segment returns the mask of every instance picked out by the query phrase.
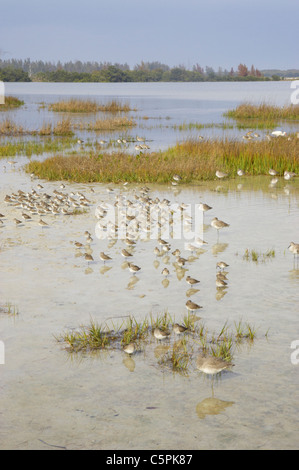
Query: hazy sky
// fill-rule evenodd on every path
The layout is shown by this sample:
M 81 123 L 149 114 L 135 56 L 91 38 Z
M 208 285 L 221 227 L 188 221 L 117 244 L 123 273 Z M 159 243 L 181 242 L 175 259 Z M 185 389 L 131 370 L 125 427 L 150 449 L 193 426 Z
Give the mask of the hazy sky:
M 217 70 L 219 66 L 225 68 L 236 67 L 240 63 L 259 68 L 299 68 L 299 35 L 298 31 L 299 7 L 298 0 L 165 0 L 0 0 L 0 42 L 1 58 L 39 59 L 53 61 L 65 61 L 72 60 L 127 63 L 132 67 L 142 61 L 158 61 L 171 66 L 184 64 L 188 69 L 198 62 L 202 67 L 211 66 Z

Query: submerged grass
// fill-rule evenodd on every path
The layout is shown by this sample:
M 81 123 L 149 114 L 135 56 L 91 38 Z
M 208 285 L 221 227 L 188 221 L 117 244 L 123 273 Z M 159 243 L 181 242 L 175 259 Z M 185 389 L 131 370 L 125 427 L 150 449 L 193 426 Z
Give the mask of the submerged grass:
M 270 249 L 263 253 L 258 251 L 254 249 L 248 250 L 250 249 L 246 249 L 242 258 L 247 261 L 253 260 L 252 261 L 256 262 L 260 261 L 265 262 L 265 261 L 275 257 L 275 251 L 274 249 Z
M 35 173 L 39 177 L 51 180 L 66 180 L 78 182 L 145 182 L 166 183 L 171 181 L 174 174 L 179 174 L 182 178 L 181 183 L 188 183 L 194 181 L 215 179 L 215 170 L 221 170 L 229 174 L 229 177 L 235 177 L 239 167 L 249 175 L 259 175 L 268 174 L 269 168 L 275 168 L 279 175 L 283 175 L 285 170 L 299 173 L 299 140 L 295 137 L 289 140 L 283 139 L 251 141 L 245 142 L 223 139 L 199 141 L 191 139 L 160 152 L 129 154 L 123 151 L 119 151 L 112 153 L 105 152 L 99 153 L 92 151 L 87 155 L 74 155 L 69 157 L 57 156 L 49 158 L 41 162 L 31 161 L 27 167 L 27 171 Z
M 236 346 L 240 346 L 244 341 L 252 342 L 256 337 L 256 329 L 248 323 L 239 322 L 235 324 L 235 330 L 230 330 L 226 321 L 218 334 L 214 332 L 209 332 L 205 325 L 201 323 L 194 326 L 194 322 L 199 322 L 186 317 L 185 325 L 190 324 L 185 333 L 179 336 L 170 333 L 169 339 L 165 340 L 164 346 L 157 356 L 159 365 L 184 374 L 188 373 L 195 357 L 198 353 L 221 358 L 228 361 L 232 361 Z M 157 340 L 153 337 L 153 332 L 156 327 L 167 329 L 171 333 L 175 320 L 166 312 L 155 316 L 151 315 L 138 322 L 133 316 L 127 316 L 120 325 L 116 325 L 113 318 L 110 327 L 107 323 L 99 324 L 92 319 L 89 325 L 80 327 L 79 329 L 66 332 L 56 338 L 57 342 L 64 343 L 66 350 L 71 353 L 101 351 L 107 349 L 121 349 L 126 345 L 133 342 L 138 351 L 153 344 L 157 344 Z
M 15 305 L 10 302 L 6 302 L 4 305 L 0 305 L 0 314 L 2 313 L 7 315 L 10 316 L 15 316 L 19 314 L 19 311 L 16 305 Z
M 33 155 L 41 155 L 45 153 L 51 153 L 65 150 L 72 147 L 76 141 L 73 139 L 56 139 L 48 138 L 42 141 L 37 141 L 33 140 L 13 142 L 11 141 L 0 143 L 0 158 L 9 156 L 24 155 L 30 157 Z

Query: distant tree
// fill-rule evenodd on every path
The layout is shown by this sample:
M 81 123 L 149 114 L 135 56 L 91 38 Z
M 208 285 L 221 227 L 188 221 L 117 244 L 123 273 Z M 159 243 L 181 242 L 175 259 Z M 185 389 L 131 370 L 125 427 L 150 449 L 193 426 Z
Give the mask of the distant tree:
M 248 76 L 249 72 L 247 66 L 244 64 L 239 64 L 238 69 L 238 76 L 243 77 L 244 77 Z
M 193 67 L 193 71 L 198 73 L 202 75 L 204 75 L 204 71 L 203 67 L 201 67 L 197 62 Z

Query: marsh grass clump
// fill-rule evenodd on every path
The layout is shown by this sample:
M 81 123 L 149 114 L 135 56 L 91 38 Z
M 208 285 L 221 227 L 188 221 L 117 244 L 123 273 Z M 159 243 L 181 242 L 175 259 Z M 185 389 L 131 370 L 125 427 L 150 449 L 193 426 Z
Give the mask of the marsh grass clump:
M 182 338 L 184 339 L 178 341 L 173 344 L 169 351 L 168 351 L 159 359 L 159 364 L 163 366 L 169 367 L 172 371 L 187 374 L 191 361 L 191 355 L 188 346 L 186 338 Z
M 5 98 L 5 102 L 4 104 L 0 104 L 0 111 L 5 111 L 13 109 L 20 107 L 24 105 L 24 101 L 21 100 L 16 97 L 10 96 L 6 96 Z
M 49 111 L 57 112 L 76 113 L 94 113 L 99 111 L 99 107 L 96 101 L 92 100 L 74 99 L 70 99 L 68 100 L 63 100 L 53 103 L 48 106 Z
M 65 118 L 60 121 L 59 120 L 53 128 L 53 135 L 58 136 L 72 136 L 74 133 L 72 128 L 72 124 L 70 119 L 69 118 Z
M 121 101 L 115 100 L 111 100 L 104 104 L 99 105 L 98 108 L 99 111 L 106 112 L 114 113 L 119 112 L 128 112 L 132 111 L 132 110 L 128 102 L 122 103 Z M 136 109 L 133 110 L 136 111 Z
M 154 317 L 151 313 L 150 316 L 150 324 L 152 331 L 156 328 L 167 329 L 173 324 L 173 320 L 169 313 L 167 311 L 163 313 L 165 314 L 159 314 Z
M 57 139 L 47 138 L 44 140 L 39 141 L 35 140 L 29 140 L 13 142 L 11 141 L 4 142 L 0 142 L 0 157 L 5 157 L 8 155 L 13 156 L 20 155 L 24 155 L 30 157 L 33 155 L 41 155 L 45 153 L 51 153 L 68 149 L 72 147 L 75 143 L 74 139 Z
M 104 104 L 97 103 L 97 101 L 88 99 L 70 99 L 68 100 L 61 100 L 55 103 L 51 103 L 48 107 L 49 111 L 57 112 L 74 113 L 96 113 L 100 111 L 105 112 L 109 112 L 113 113 L 120 112 L 127 112 L 132 111 L 128 103 L 123 103 L 117 100 L 111 100 Z
M 226 361 L 231 362 L 235 353 L 236 347 L 242 345 L 246 341 L 252 343 L 256 336 L 256 330 L 251 324 L 240 321 L 235 324 L 235 331 L 229 328 L 226 321 L 219 332 L 210 332 L 203 323 L 198 324 L 187 330 L 179 336 L 173 332 L 169 336 L 166 341 L 165 346 L 158 354 L 158 365 L 166 369 L 188 375 L 193 366 L 194 360 L 199 354 L 220 358 Z M 86 353 L 110 349 L 121 350 L 127 345 L 132 343 L 136 346 L 136 351 L 157 346 L 157 341 L 152 334 L 156 327 L 172 331 L 174 322 L 169 313 L 155 315 L 151 314 L 138 322 L 135 317 L 131 315 L 127 316 L 120 324 L 116 324 L 113 318 L 109 326 L 107 322 L 100 324 L 91 319 L 90 324 L 64 333 L 55 339 L 59 342 L 65 344 L 65 349 L 71 353 Z
M 67 349 L 72 352 L 86 351 L 90 351 L 98 349 L 104 349 L 108 347 L 113 337 L 109 331 L 106 331 L 104 327 L 93 320 L 92 319 L 89 326 L 82 326 L 79 330 L 67 332 L 64 333 L 58 337 L 56 337 L 57 341 L 61 342 L 62 341 L 67 344 Z
M 19 311 L 16 305 L 15 305 L 10 302 L 6 302 L 4 305 L 0 305 L 0 314 L 2 313 L 9 316 L 15 316 L 19 314 Z
M 29 133 L 29 131 L 27 130 L 22 126 L 18 124 L 7 118 L 1 122 L 0 123 L 0 135 L 5 136 L 25 135 Z
M 137 126 L 136 122 L 132 119 L 125 116 L 119 116 L 115 117 L 102 119 L 98 119 L 94 121 L 88 122 L 84 122 L 84 121 L 74 124 L 74 128 L 82 130 L 97 132 L 110 132 L 118 130 L 122 130 L 127 128 L 131 128 Z
M 209 140 L 199 141 L 195 139 L 189 139 L 164 151 L 156 152 L 141 152 L 137 155 L 128 153 L 120 150 L 113 152 L 91 150 L 89 154 L 66 156 L 56 156 L 43 161 L 30 163 L 27 171 L 35 173 L 39 177 L 51 180 L 59 180 L 63 179 L 78 182 L 111 182 L 118 183 L 123 181 L 138 183 L 168 183 L 172 180 L 173 174 L 180 174 L 182 183 L 189 183 L 204 180 L 214 180 L 216 170 L 220 168 L 231 177 L 237 177 L 237 169 L 241 167 L 247 175 L 268 175 L 269 168 L 274 168 L 282 176 L 285 170 L 299 173 L 299 139 L 295 138 L 289 140 L 285 139 L 265 140 L 243 142 L 226 139 Z
M 288 106 L 281 107 L 264 103 L 256 105 L 246 102 L 248 103 L 243 103 L 238 106 L 233 110 L 230 110 L 224 114 L 225 116 L 239 120 L 261 120 L 265 121 L 290 120 L 299 120 L 299 105 L 292 104 Z
M 255 339 L 256 335 L 256 328 L 248 323 L 244 323 L 240 320 L 237 324 L 237 322 L 233 323 L 235 324 L 235 337 L 237 342 L 239 343 L 243 340 L 246 339 L 252 341 Z
M 145 341 L 148 334 L 149 325 L 146 317 L 143 322 L 138 322 L 133 316 L 129 316 L 123 330 L 122 329 L 121 336 L 122 334 L 121 343 L 122 345 L 128 344 L 132 342 L 140 343 L 140 341 Z
M 274 249 L 270 249 L 263 253 L 264 252 L 258 252 L 258 251 L 254 249 L 248 250 L 250 249 L 246 249 L 243 256 L 243 259 L 247 261 L 253 261 L 257 263 L 260 261 L 265 262 L 270 259 L 275 257 L 275 251 Z

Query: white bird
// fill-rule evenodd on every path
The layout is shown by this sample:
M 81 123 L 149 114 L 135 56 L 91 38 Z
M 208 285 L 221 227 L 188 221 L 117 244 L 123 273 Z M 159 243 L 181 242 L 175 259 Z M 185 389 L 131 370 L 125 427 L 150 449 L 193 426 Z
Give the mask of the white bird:
M 279 130 L 278 131 L 274 131 L 270 134 L 275 136 L 277 137 L 280 136 L 285 136 L 286 134 L 285 130 L 284 132 L 283 132 Z
M 224 178 L 228 176 L 228 174 L 217 170 L 216 172 L 216 176 L 221 179 L 222 178 Z

